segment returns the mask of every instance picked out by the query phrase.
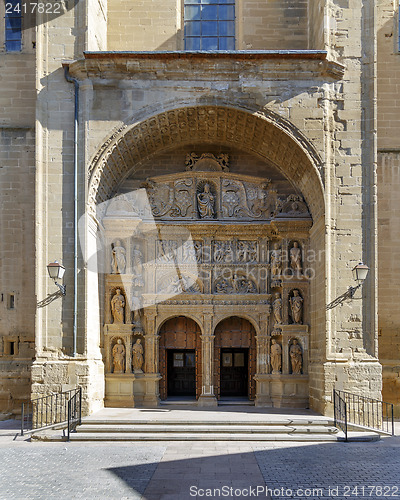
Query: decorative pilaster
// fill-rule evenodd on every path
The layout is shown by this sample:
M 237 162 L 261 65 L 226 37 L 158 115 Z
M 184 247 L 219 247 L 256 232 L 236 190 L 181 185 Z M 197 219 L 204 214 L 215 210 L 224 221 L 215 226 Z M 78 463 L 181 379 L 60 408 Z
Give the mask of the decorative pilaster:
M 204 322 L 204 333 L 201 337 L 202 347 L 202 392 L 198 400 L 198 406 L 217 406 L 218 402 L 214 394 L 213 378 L 214 352 L 214 341 L 215 337 L 212 333 L 212 319 L 207 317 Z

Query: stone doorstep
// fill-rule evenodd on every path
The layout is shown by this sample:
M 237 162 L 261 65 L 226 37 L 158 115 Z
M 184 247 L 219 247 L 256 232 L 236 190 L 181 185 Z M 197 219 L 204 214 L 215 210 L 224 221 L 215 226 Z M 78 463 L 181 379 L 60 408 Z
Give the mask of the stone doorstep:
M 205 432 L 209 434 L 222 433 L 232 433 L 236 432 L 243 433 L 257 433 L 261 434 L 270 433 L 285 433 L 292 434 L 296 433 L 305 434 L 334 434 L 338 432 L 338 428 L 331 426 L 301 426 L 297 427 L 293 426 L 275 425 L 254 426 L 250 425 L 231 425 L 227 426 L 214 424 L 210 425 L 201 423 L 197 425 L 171 424 L 167 425 L 161 424 L 148 425 L 144 424 L 136 425 L 129 424 L 123 425 L 119 424 L 111 425 L 107 422 L 102 425 L 92 425 L 84 424 L 78 427 L 77 432 L 82 433 L 94 432 L 99 433 L 105 432 L 106 433 L 153 433 L 157 432 L 164 433 L 181 433 L 196 434 Z

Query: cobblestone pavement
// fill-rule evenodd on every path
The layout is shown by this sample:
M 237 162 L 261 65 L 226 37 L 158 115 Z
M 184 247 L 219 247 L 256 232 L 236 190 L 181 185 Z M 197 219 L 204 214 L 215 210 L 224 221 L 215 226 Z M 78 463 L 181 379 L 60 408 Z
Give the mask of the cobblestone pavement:
M 0 499 L 99 499 L 188 500 L 192 498 L 309 498 L 313 499 L 400 498 L 400 437 L 385 438 L 375 443 L 268 443 L 235 442 L 97 443 L 62 443 L 28 442 L 19 438 L 12 440 L 16 433 L 15 422 L 0 422 Z

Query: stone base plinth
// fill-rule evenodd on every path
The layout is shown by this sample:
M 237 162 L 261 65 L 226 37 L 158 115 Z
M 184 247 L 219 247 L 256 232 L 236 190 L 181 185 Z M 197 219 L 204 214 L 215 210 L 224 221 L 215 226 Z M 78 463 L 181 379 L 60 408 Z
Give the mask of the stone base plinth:
M 197 406 L 204 407 L 209 407 L 218 406 L 218 402 L 215 396 L 213 395 L 202 395 L 198 398 L 197 405 Z

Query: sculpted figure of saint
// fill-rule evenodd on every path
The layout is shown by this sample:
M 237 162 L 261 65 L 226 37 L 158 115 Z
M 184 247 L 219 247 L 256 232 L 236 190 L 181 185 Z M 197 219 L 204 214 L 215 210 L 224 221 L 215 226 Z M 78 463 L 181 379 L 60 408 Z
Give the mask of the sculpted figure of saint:
M 137 339 L 135 344 L 133 345 L 132 352 L 132 363 L 133 369 L 135 373 L 141 373 L 144 359 L 143 358 L 143 347 L 141 344 L 141 339 Z
M 124 373 L 125 353 L 126 351 L 121 339 L 118 339 L 116 344 L 114 346 L 112 351 L 113 359 L 113 368 L 114 366 L 113 372 L 116 373 Z
M 133 272 L 132 270 L 133 278 L 133 286 L 137 286 L 140 287 L 144 286 L 143 271 L 143 255 L 138 246 L 134 245 L 132 253 L 133 261 Z
M 281 345 L 277 343 L 275 339 L 271 339 L 271 360 L 272 374 L 277 374 L 281 373 L 282 357 L 282 350 Z
M 114 245 L 112 251 L 112 255 L 111 266 L 113 274 L 121 274 L 125 273 L 126 265 L 126 250 L 121 244 L 120 240 L 117 240 Z
M 278 243 L 274 243 L 274 248 L 271 253 L 271 258 L 270 262 L 271 268 L 271 272 L 272 276 L 280 276 L 282 271 L 282 255 L 281 250 Z
M 297 324 L 301 324 L 302 322 L 303 299 L 300 295 L 298 290 L 294 290 L 293 295 L 290 300 L 291 313 L 293 321 Z
M 291 362 L 292 372 L 294 374 L 301 374 L 302 366 L 302 351 L 300 346 L 298 343 L 297 339 L 293 339 L 293 342 L 290 348 L 289 353 Z
M 197 194 L 198 206 L 201 219 L 202 218 L 214 218 L 214 197 L 210 190 L 210 186 L 206 183 L 204 186 L 204 191 Z
M 298 242 L 294 242 L 293 246 L 290 251 L 290 265 L 293 271 L 301 272 L 302 267 L 301 262 L 301 250 L 299 246 Z
M 274 315 L 275 323 L 280 324 L 282 323 L 282 300 L 279 293 L 275 293 L 275 299 L 273 303 L 273 311 Z
M 124 322 L 124 313 L 125 301 L 124 297 L 121 293 L 121 289 L 117 289 L 116 292 L 111 301 L 111 308 L 113 319 L 114 324 L 123 324 Z

